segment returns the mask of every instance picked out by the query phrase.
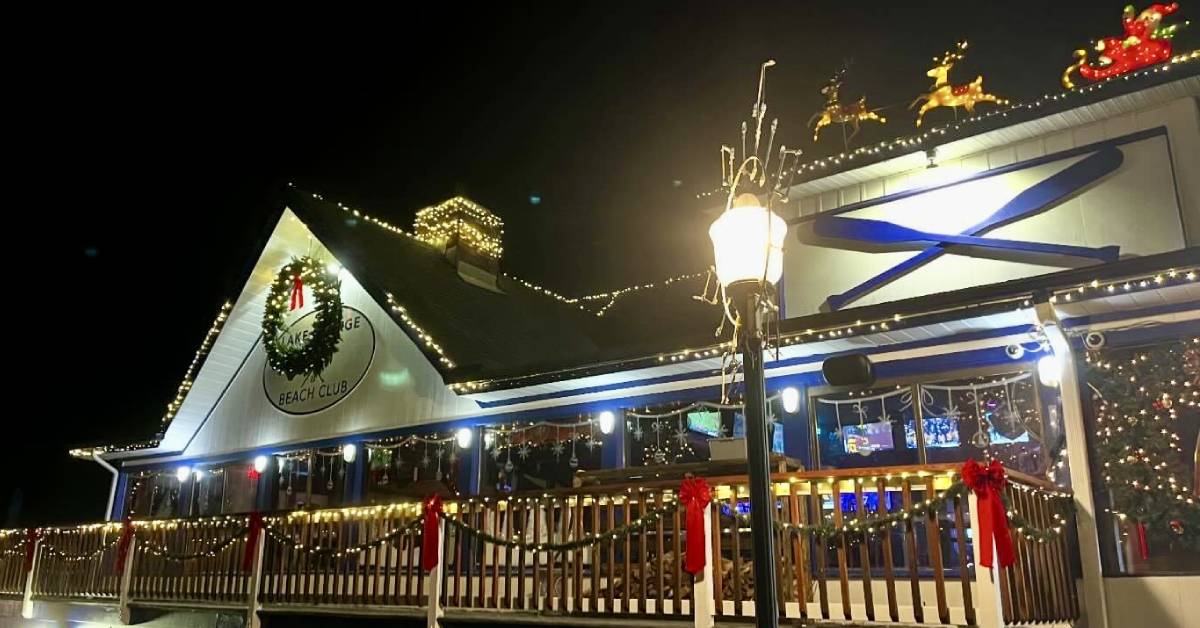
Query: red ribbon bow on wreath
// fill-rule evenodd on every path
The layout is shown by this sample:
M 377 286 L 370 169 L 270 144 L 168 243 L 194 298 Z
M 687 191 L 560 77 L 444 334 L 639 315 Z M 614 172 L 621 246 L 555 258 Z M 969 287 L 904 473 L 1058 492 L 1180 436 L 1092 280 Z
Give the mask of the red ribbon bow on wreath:
M 258 512 L 253 512 L 250 516 L 248 527 L 248 534 L 243 555 L 243 569 L 248 572 L 253 569 L 256 556 L 256 551 L 259 538 L 264 523 L 262 514 Z
M 704 478 L 685 478 L 680 487 L 678 500 L 685 509 L 686 519 L 686 547 L 684 569 L 694 575 L 700 573 L 706 566 L 706 546 L 704 512 L 711 500 L 711 489 Z
M 423 504 L 423 529 L 421 559 L 421 568 L 428 572 L 438 565 L 439 555 L 440 516 L 443 511 L 442 500 L 436 493 L 426 498 Z
M 40 532 L 36 529 L 29 529 L 26 536 L 24 564 L 24 572 L 28 572 L 32 569 L 34 560 L 36 544 L 40 537 Z
M 1001 492 L 1007 484 L 1006 474 L 1003 466 L 998 460 L 992 460 L 986 467 L 973 460 L 969 460 L 962 467 L 963 483 L 976 494 L 980 527 L 978 540 L 982 543 L 980 555 L 980 565 L 989 568 L 993 567 L 993 538 L 996 553 L 1002 568 L 1010 567 L 1015 561 L 1015 554 L 1006 511 L 1001 496 Z
M 297 273 L 294 277 L 293 285 L 290 297 L 290 306 L 289 310 L 295 310 L 304 307 L 303 284 L 302 278 L 300 272 Z
M 114 566 L 115 570 L 118 574 L 123 572 L 127 558 L 134 532 L 134 528 L 132 522 L 128 517 L 123 520 L 122 532 L 118 541 L 117 548 L 116 558 Z

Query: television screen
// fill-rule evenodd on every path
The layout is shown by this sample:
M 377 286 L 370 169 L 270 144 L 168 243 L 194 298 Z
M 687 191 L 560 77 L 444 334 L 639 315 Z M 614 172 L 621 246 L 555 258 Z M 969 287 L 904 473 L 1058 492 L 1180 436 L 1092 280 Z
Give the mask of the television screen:
M 915 449 L 917 445 L 917 439 L 915 425 L 915 420 L 909 420 L 905 422 L 905 444 L 908 449 Z
M 960 446 L 958 420 L 950 417 L 928 417 L 923 420 L 923 428 L 926 447 L 937 448 L 956 448 Z
M 845 452 L 853 454 L 861 454 L 894 449 L 892 426 L 890 422 L 878 422 L 868 424 L 847 426 L 843 427 L 843 439 Z
M 734 423 L 732 437 L 739 438 L 745 437 L 745 419 L 743 414 L 739 412 L 734 414 Z
M 713 437 L 719 437 L 721 434 L 721 419 L 719 411 L 709 410 L 700 410 L 687 413 L 687 429 Z
M 772 452 L 780 454 L 784 453 L 784 449 L 783 426 L 781 422 L 772 423 Z
M 1030 441 L 1030 436 L 1027 430 L 1018 435 L 1014 436 L 1007 436 L 998 431 L 993 426 L 989 428 L 989 439 L 991 444 L 995 445 L 999 445 L 1017 443 L 1026 443 Z

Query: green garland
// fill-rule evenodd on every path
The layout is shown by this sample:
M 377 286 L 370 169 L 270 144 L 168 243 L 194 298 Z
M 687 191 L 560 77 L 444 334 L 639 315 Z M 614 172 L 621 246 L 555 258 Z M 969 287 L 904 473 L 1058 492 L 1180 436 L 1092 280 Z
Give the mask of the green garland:
M 589 534 L 578 539 L 561 543 L 530 543 L 520 539 L 509 539 L 496 536 L 479 529 L 470 527 L 463 522 L 444 513 L 440 513 L 440 517 L 461 532 L 474 536 L 480 540 L 507 548 L 524 550 L 557 552 L 570 551 L 592 546 L 608 541 L 615 541 L 628 535 L 635 531 L 643 529 L 659 521 L 663 516 L 675 512 L 679 507 L 678 502 L 673 502 L 662 507 L 651 510 L 628 524 L 601 533 Z
M 273 369 L 291 380 L 298 375 L 315 375 L 327 368 L 337 350 L 342 328 L 342 303 L 340 295 L 340 280 L 323 265 L 312 258 L 307 256 L 294 259 L 282 268 L 271 285 L 262 322 L 262 330 L 268 362 Z M 281 337 L 294 283 L 298 275 L 309 288 L 315 299 L 316 316 L 308 342 L 289 347 Z
M 414 533 L 421 528 L 423 518 L 418 517 L 413 520 L 371 541 L 344 548 L 315 546 L 307 545 L 292 538 L 268 525 L 264 525 L 263 529 L 270 538 L 277 543 L 289 546 L 293 549 L 303 551 L 311 555 L 334 555 L 341 556 L 354 553 L 359 553 L 368 549 L 374 548 L 401 536 Z
M 214 557 L 230 546 L 248 532 L 248 527 L 243 527 L 234 531 L 231 535 L 220 541 L 214 539 L 205 541 L 213 544 L 209 549 L 195 553 L 183 554 L 172 553 L 164 546 L 142 539 L 137 548 L 138 551 L 150 553 L 173 562 L 181 562 Z
M 96 549 L 92 551 L 83 553 L 71 553 L 62 551 L 52 545 L 44 544 L 41 547 L 41 551 L 50 557 L 69 562 L 77 562 L 92 559 L 100 556 L 117 545 L 120 537 L 118 537 Z

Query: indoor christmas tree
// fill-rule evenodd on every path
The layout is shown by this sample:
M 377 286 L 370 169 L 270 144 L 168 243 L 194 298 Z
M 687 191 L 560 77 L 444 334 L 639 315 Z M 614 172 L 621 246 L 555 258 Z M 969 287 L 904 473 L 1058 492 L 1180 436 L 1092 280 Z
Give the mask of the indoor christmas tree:
M 1088 381 L 1092 388 L 1096 422 L 1096 459 L 1111 498 L 1111 512 L 1121 522 L 1129 525 L 1137 553 L 1144 560 L 1149 558 L 1150 547 L 1159 547 L 1155 553 L 1161 555 L 1165 549 L 1200 551 L 1200 507 L 1195 494 L 1193 462 L 1198 405 L 1200 401 L 1200 373 L 1197 369 L 1200 352 L 1200 337 L 1138 350 L 1102 351 L 1090 355 Z M 1186 444 L 1180 432 L 1190 435 Z

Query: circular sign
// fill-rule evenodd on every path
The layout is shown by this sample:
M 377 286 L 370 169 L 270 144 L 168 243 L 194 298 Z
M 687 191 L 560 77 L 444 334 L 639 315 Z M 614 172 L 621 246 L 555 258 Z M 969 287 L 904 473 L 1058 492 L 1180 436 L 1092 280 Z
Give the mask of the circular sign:
M 316 375 L 299 375 L 291 379 L 271 368 L 269 363 L 264 364 L 263 384 L 265 393 L 273 406 L 288 414 L 309 414 L 326 409 L 348 396 L 364 378 L 373 359 L 376 341 L 373 327 L 364 313 L 352 307 L 343 306 L 341 338 L 333 358 L 328 367 Z M 317 315 L 314 310 L 298 318 L 282 331 L 280 340 L 283 344 L 299 346 L 307 342 Z

